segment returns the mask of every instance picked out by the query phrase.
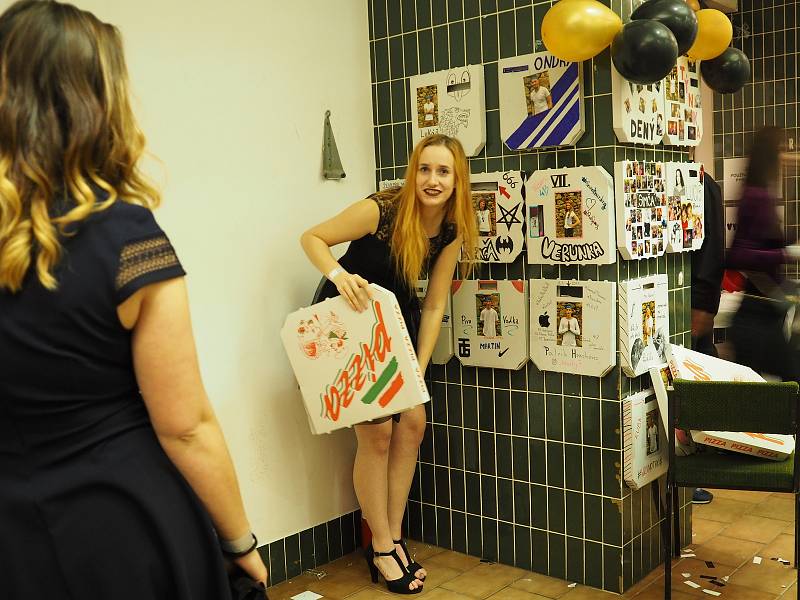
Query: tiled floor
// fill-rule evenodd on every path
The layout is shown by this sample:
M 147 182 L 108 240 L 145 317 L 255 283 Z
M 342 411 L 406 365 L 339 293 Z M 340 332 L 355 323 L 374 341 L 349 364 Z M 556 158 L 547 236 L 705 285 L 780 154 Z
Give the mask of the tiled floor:
M 797 571 L 770 559 L 779 558 L 793 561 L 794 509 L 792 495 L 715 490 L 715 499 L 710 505 L 694 506 L 694 530 L 692 543 L 683 545 L 693 550 L 697 557 L 675 560 L 673 568 L 673 600 L 711 598 L 698 589 L 685 585 L 683 573 L 691 573 L 689 580 L 720 592 L 719 600 L 797 600 Z M 616 595 L 580 585 L 570 588 L 568 582 L 502 565 L 482 563 L 479 559 L 414 541 L 410 549 L 430 572 L 421 595 L 432 600 L 470 600 L 476 598 L 490 598 L 494 600 L 593 600 L 610 599 Z M 322 579 L 307 573 L 269 589 L 270 600 L 288 599 L 305 590 L 313 591 L 330 600 L 386 600 L 391 597 L 382 584 L 371 585 L 366 564 L 358 552 L 321 567 L 319 573 L 326 573 Z M 663 598 L 663 570 L 656 570 L 624 595 L 625 599 L 656 600 Z M 718 578 L 729 577 L 726 587 L 715 587 L 700 575 L 712 575 Z M 764 559 L 759 566 L 753 563 L 754 555 Z M 710 568 L 705 561 L 711 561 L 715 567 Z

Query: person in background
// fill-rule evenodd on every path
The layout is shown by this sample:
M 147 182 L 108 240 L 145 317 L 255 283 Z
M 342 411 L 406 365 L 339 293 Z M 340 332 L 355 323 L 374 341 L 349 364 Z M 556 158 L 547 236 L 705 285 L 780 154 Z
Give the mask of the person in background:
M 150 213 L 161 197 L 138 170 L 145 143 L 129 105 L 127 74 L 120 31 L 75 6 L 52 1 L 21 0 L 0 15 L 0 403 L 0 592 L 3 598 L 66 600 L 139 600 L 152 599 L 223 600 L 231 598 L 223 554 L 265 588 L 268 574 L 256 548 L 226 444 L 201 380 L 190 321 L 184 271 L 170 243 Z
M 784 130 L 769 125 L 756 133 L 750 151 L 744 190 L 738 207 L 737 228 L 733 243 L 727 255 L 727 267 L 740 271 L 746 278 L 745 295 L 732 321 L 729 331 L 737 362 L 750 367 L 759 372 L 776 376 L 785 381 L 800 381 L 800 370 L 796 354 L 785 336 L 785 321 L 787 312 L 782 264 L 800 259 L 800 246 L 787 246 L 776 212 L 777 201 L 773 188 L 781 172 L 781 155 L 785 141 Z
M 478 234 L 471 193 L 468 163 L 460 141 L 436 133 L 420 140 L 410 157 L 403 186 L 375 194 L 352 205 L 339 214 L 303 233 L 300 242 L 311 262 L 325 277 L 314 302 L 340 294 L 354 310 L 365 311 L 370 303 L 370 283 L 375 283 L 394 293 L 397 298 L 422 371 L 426 371 L 439 331 L 455 269 L 462 246 L 469 251 L 478 247 Z M 427 574 L 420 564 L 414 561 L 401 537 L 402 521 L 426 424 L 425 406 L 419 406 L 400 414 L 354 426 L 358 443 L 353 476 L 355 490 L 364 516 L 372 533 L 372 543 L 365 554 L 374 583 L 382 573 L 390 592 L 404 594 L 419 593 Z M 422 307 L 414 290 L 418 280 L 426 277 L 430 280 Z M 333 257 L 330 248 L 344 242 L 352 242 L 339 262 Z M 469 271 L 469 263 L 463 263 L 462 275 Z

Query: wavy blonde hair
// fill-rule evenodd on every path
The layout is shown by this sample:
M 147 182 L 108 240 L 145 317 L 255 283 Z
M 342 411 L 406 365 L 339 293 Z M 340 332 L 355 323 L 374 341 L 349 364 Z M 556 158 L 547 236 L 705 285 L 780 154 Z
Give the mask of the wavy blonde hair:
M 457 237 L 461 238 L 463 249 L 477 248 L 478 242 L 477 226 L 472 201 L 468 162 L 461 144 L 457 139 L 439 134 L 424 137 L 416 146 L 411 154 L 405 175 L 405 183 L 400 189 L 384 193 L 388 197 L 394 196 L 398 204 L 397 215 L 392 236 L 392 251 L 397 271 L 412 289 L 426 266 L 424 263 L 429 251 L 429 241 L 422 224 L 420 206 L 416 196 L 416 178 L 423 150 L 429 146 L 440 145 L 446 147 L 453 156 L 455 183 L 454 190 L 446 205 L 442 226 L 448 223 L 454 225 Z M 467 275 L 472 267 L 471 263 L 463 262 L 461 266 L 462 278 Z
M 145 139 L 137 125 L 130 106 L 127 72 L 120 33 L 116 28 L 98 20 L 95 16 L 72 5 L 49 0 L 20 0 L 0 15 L 0 290 L 19 291 L 29 270 L 33 267 L 42 286 L 51 290 L 58 288 L 54 272 L 63 250 L 59 238 L 94 212 L 104 210 L 118 200 L 154 208 L 160 203 L 160 195 L 136 167 L 144 151 Z M 75 205 L 63 215 L 52 216 L 54 202 L 69 198 Z

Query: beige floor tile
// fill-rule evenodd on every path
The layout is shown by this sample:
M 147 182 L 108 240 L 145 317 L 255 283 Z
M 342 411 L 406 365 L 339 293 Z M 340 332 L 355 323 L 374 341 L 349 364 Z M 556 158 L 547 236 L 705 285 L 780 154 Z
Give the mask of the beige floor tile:
M 430 561 L 426 561 L 426 569 L 428 574 L 424 582 L 424 588 L 430 590 L 436 588 L 460 575 L 462 571 L 451 568 L 441 565 L 433 563 L 427 566 Z
M 790 561 L 793 561 L 794 555 L 794 535 L 782 534 L 776 538 L 761 551 L 761 555 L 766 559 L 770 559 L 774 557 L 783 558 Z
M 270 600 L 285 600 L 308 589 L 309 585 L 318 580 L 314 577 L 310 577 L 305 575 L 301 575 L 271 587 L 267 589 Z
M 477 598 L 486 598 L 514 582 L 522 577 L 527 576 L 527 572 L 516 568 L 498 564 L 489 564 L 483 563 L 443 584 L 441 587 Z
M 726 535 L 718 535 L 711 539 L 703 545 L 695 549 L 698 559 L 705 561 L 709 561 L 735 568 L 740 566 L 757 554 L 763 547 L 763 543 L 730 537 Z M 734 527 L 736 523 L 730 526 Z
M 412 556 L 416 561 L 421 562 L 444 551 L 443 548 L 415 540 L 407 539 L 406 544 Z
M 663 600 L 664 596 L 663 577 L 657 581 L 652 583 L 634 597 L 637 600 Z M 693 599 L 696 597 L 680 589 L 676 589 L 674 586 L 671 592 L 672 600 L 688 600 Z
M 566 581 L 559 579 L 536 573 L 526 573 L 523 577 L 514 582 L 511 587 L 531 593 L 553 599 L 558 599 L 572 590 Z
M 779 598 L 781 600 L 796 600 L 797 596 L 797 587 L 796 582 L 786 590 Z
M 739 501 L 723 497 L 721 498 L 716 498 L 709 504 L 693 506 L 693 516 L 699 518 L 722 522 L 733 522 L 743 514 L 747 513 L 757 506 L 755 503 Z
M 769 543 L 783 531 L 787 522 L 752 514 L 748 514 L 742 516 L 721 531 L 721 535 L 731 538 L 759 542 L 763 544 Z
M 707 540 L 716 535 L 727 525 L 718 521 L 714 521 L 698 517 L 696 512 L 694 512 L 692 520 L 693 531 L 692 532 L 692 544 L 699 545 L 705 543 Z M 692 509 L 696 511 L 696 507 Z
M 750 600 L 775 600 L 775 595 L 773 594 L 733 584 L 730 584 L 723 588 L 716 588 L 712 586 L 707 586 L 710 588 L 720 592 L 722 595 L 719 600 Z M 706 596 L 710 600 L 713 598 L 710 596 Z
M 784 592 L 796 580 L 797 572 L 793 569 L 766 559 L 759 565 L 751 563 L 745 565 L 735 572 L 730 578 L 730 584 L 745 587 L 778 595 Z
M 518 588 L 506 587 L 489 597 L 489 600 L 547 600 L 546 597 L 530 593 Z
M 446 589 L 440 587 L 429 591 L 425 591 L 419 595 L 427 600 L 473 600 L 473 597 L 465 595 Z
M 714 489 L 709 488 L 715 498 L 724 498 L 753 503 L 760 503 L 772 495 L 772 492 L 750 491 L 736 490 Z
M 346 600 L 388 600 L 397 595 L 391 594 L 387 591 L 383 592 L 372 587 L 368 587 L 346 597 Z M 269 600 L 272 600 L 271 595 Z
M 612 600 L 615 598 L 619 598 L 619 595 L 583 585 L 579 585 L 572 589 L 562 597 L 562 600 Z
M 794 522 L 794 500 L 790 497 L 786 497 L 773 495 L 759 504 L 747 513 L 750 514 L 786 521 Z
M 462 572 L 477 566 L 481 563 L 479 558 L 452 551 L 443 551 L 430 558 L 425 562 L 434 565 L 442 565 Z

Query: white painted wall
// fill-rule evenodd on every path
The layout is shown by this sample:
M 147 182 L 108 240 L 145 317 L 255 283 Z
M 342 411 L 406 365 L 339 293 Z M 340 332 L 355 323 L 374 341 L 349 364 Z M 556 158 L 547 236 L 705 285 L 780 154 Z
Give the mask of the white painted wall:
M 149 162 L 148 168 L 162 184 L 165 205 L 156 215 L 175 245 L 187 271 L 195 331 L 205 383 L 223 425 L 235 461 L 252 525 L 263 544 L 357 509 L 350 479 L 355 440 L 350 430 L 323 437 L 311 436 L 295 381 L 278 336 L 286 314 L 309 302 L 320 277 L 304 256 L 297 240 L 307 226 L 331 215 L 374 190 L 375 161 L 373 152 L 367 5 L 366 0 L 230 0 L 224 3 L 208 0 L 74 0 L 81 6 L 120 28 L 124 36 L 139 121 L 160 164 Z M 320 176 L 324 110 L 332 110 L 332 123 L 347 177 L 342 182 L 324 181 Z

